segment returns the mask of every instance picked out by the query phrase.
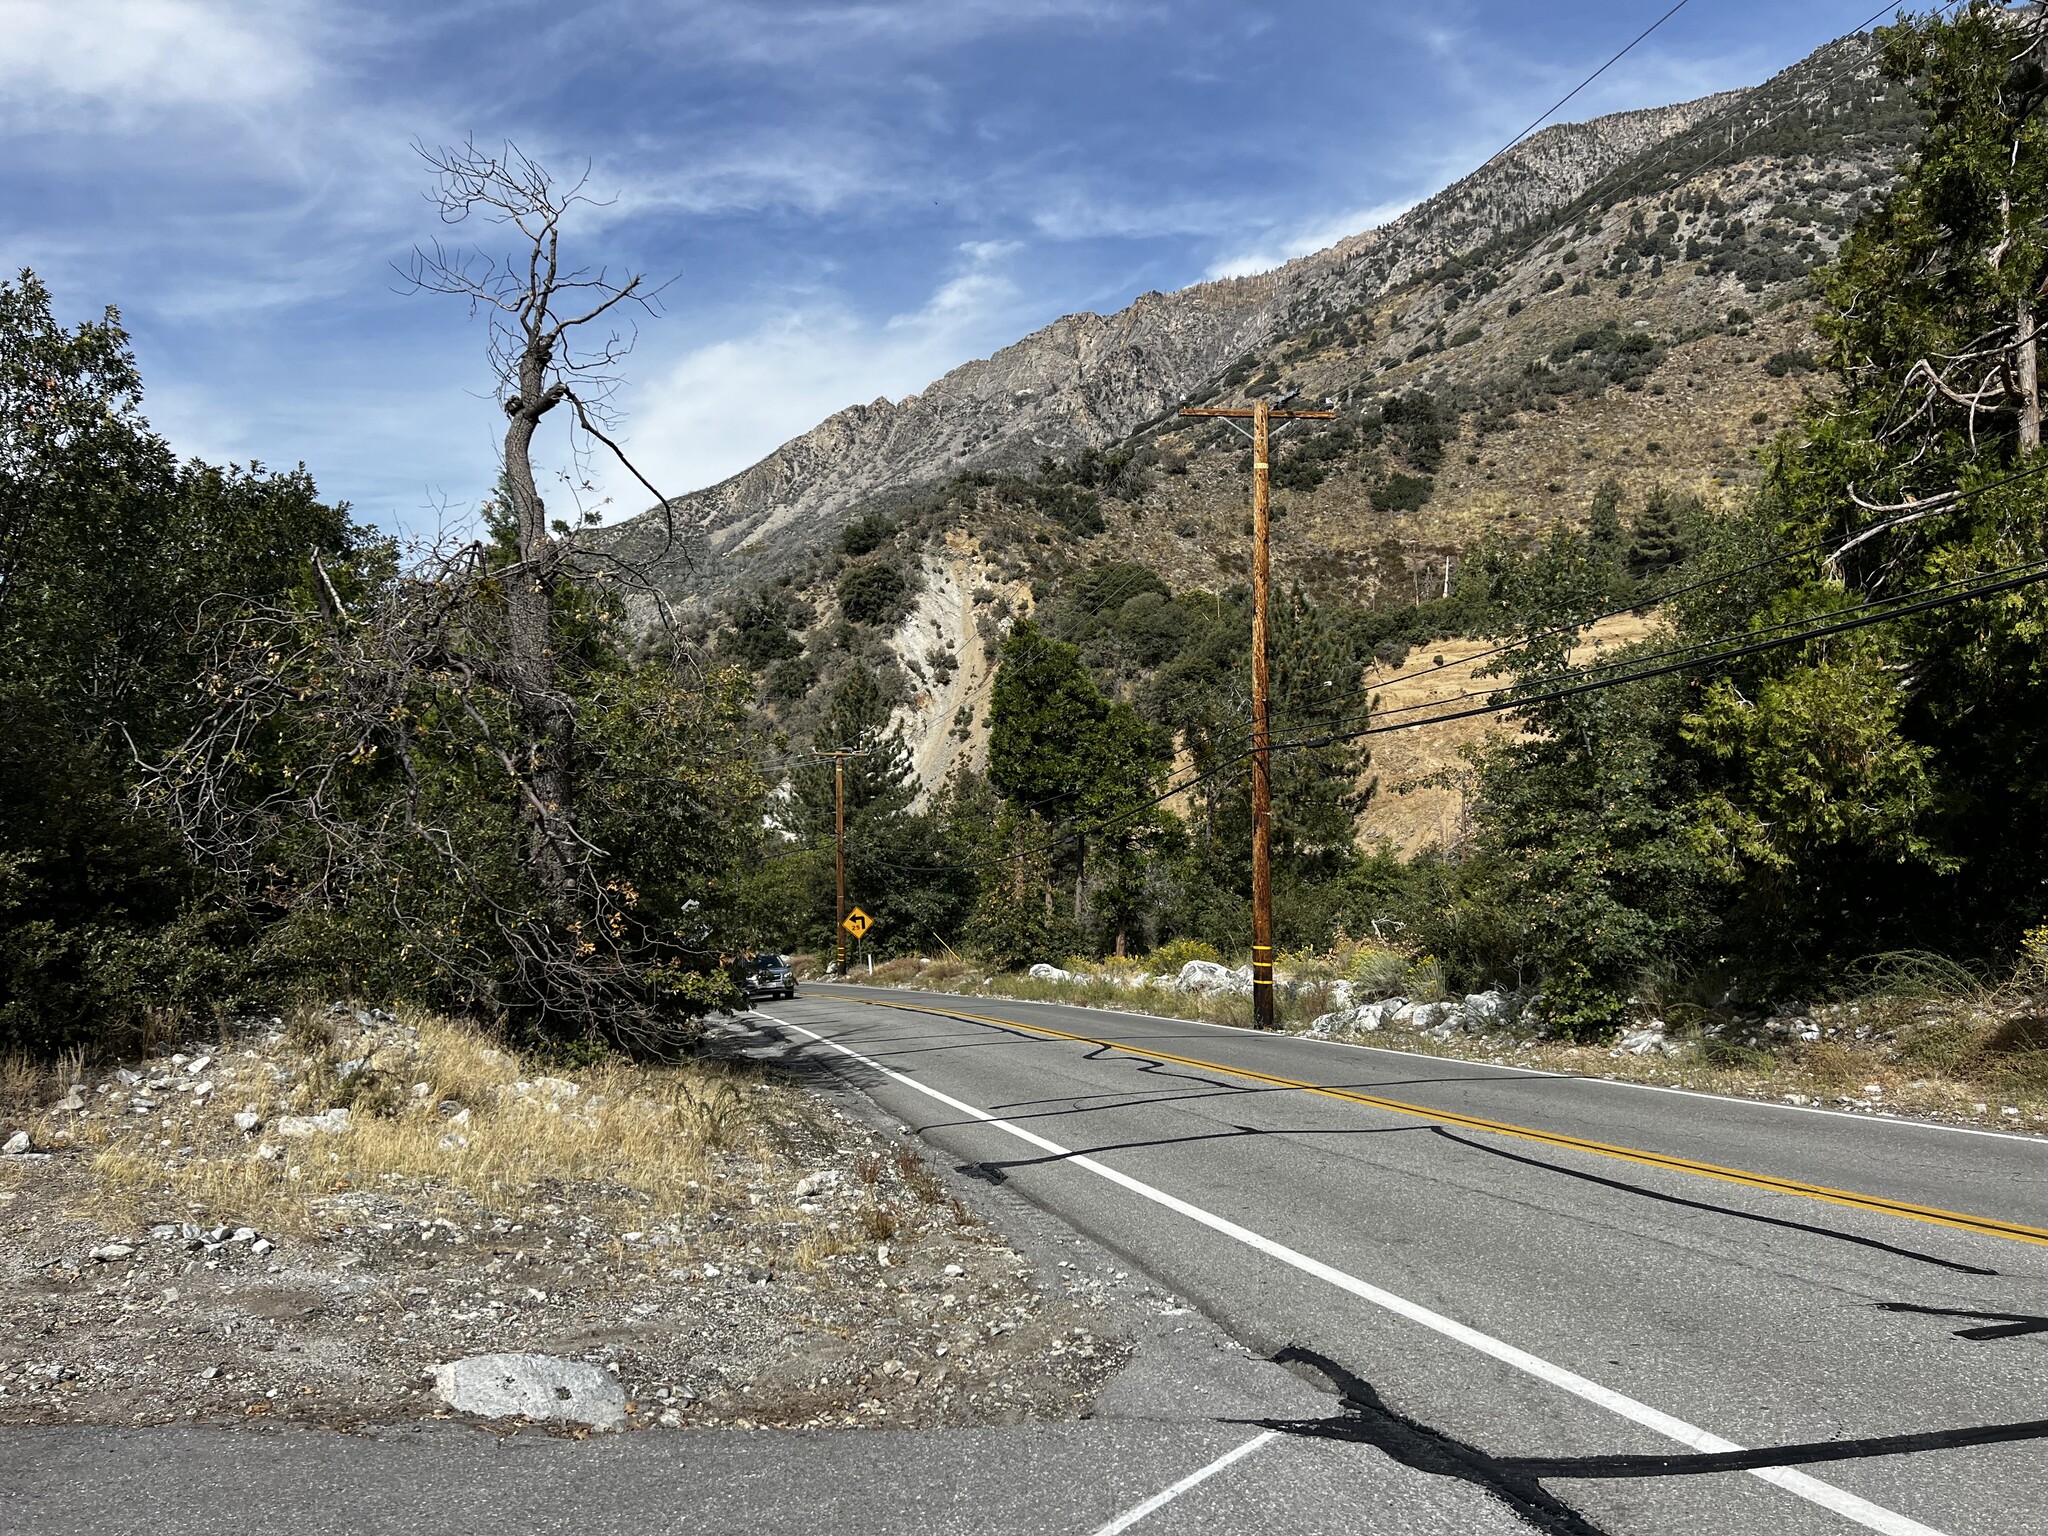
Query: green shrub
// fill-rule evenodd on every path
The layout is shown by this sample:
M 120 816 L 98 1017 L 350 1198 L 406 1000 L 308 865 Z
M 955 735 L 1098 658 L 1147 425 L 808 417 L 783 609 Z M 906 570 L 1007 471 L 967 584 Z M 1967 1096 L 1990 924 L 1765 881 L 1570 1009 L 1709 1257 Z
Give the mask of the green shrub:
M 874 562 L 849 567 L 840 577 L 837 586 L 837 598 L 842 615 L 851 623 L 869 626 L 892 624 L 906 612 L 909 583 L 901 571 L 888 563 Z
M 1213 944 L 1198 938 L 1180 938 L 1161 945 L 1147 959 L 1147 967 L 1157 973 L 1177 972 L 1191 961 L 1222 963 L 1222 954 Z

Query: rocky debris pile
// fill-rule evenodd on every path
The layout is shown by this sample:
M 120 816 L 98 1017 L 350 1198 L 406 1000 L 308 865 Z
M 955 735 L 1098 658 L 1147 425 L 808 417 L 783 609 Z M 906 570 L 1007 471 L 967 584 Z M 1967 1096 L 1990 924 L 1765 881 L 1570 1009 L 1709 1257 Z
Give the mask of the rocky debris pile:
M 1211 995 L 1249 996 L 1252 990 L 1252 971 L 1249 965 L 1232 970 L 1216 962 L 1189 960 L 1175 978 L 1174 987 L 1178 992 Z
M 1138 990 L 1158 984 L 1159 978 L 1148 972 L 1127 972 L 1108 970 L 1097 972 L 1076 972 L 1042 962 L 1031 965 L 1026 974 L 1032 979 L 1047 982 L 1076 984 L 1099 983 L 1123 989 Z
M 1502 1032 L 1516 1024 L 1530 1001 L 1495 990 L 1468 995 L 1461 1000 L 1430 1002 L 1394 997 L 1338 1008 L 1315 1019 L 1305 1032 L 1318 1038 L 1337 1039 L 1394 1026 L 1447 1041 L 1457 1034 L 1480 1035 Z
M 588 1386 L 599 1372 L 617 1385 L 621 1427 L 967 1425 L 1067 1417 L 1082 1411 L 1127 1356 L 1115 1285 L 1066 1266 L 1035 1268 L 983 1222 L 915 1151 L 748 1061 L 756 1038 L 731 1025 L 677 1081 L 598 1068 L 553 1076 L 460 1033 L 470 1076 L 459 1086 L 441 1075 L 453 1028 L 340 1009 L 330 1038 L 298 1021 L 252 1020 L 239 1037 L 131 1064 L 29 1115 L 0 1170 L 0 1424 L 222 1422 L 269 1418 L 332 1426 L 498 1411 L 469 1394 L 474 1356 L 546 1357 Z M 499 1137 L 480 1152 L 500 1160 L 508 1131 L 532 1123 L 529 1158 L 540 1158 L 581 1120 L 634 1107 L 650 1092 L 664 1109 L 654 1125 L 688 1126 L 692 1103 L 760 1134 L 708 1148 L 697 1176 L 654 1191 L 622 1182 L 617 1165 L 463 1171 L 464 1147 L 442 1142 L 447 1164 L 368 1161 L 358 1142 L 414 1117 L 424 1129 Z M 578 1409 L 611 1411 L 565 1380 Z M 340 1081 L 357 1094 L 354 1109 L 328 1102 Z M 465 1099 L 434 1100 L 439 1084 Z

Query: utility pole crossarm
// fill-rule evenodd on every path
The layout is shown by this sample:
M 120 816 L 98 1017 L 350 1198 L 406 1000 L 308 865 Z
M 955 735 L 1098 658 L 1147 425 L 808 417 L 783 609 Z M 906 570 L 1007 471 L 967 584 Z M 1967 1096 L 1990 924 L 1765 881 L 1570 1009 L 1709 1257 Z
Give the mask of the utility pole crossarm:
M 1178 413 L 1181 417 L 1213 417 L 1251 419 L 1257 414 L 1255 408 L 1182 407 Z M 1269 419 L 1337 419 L 1339 412 L 1332 410 L 1295 410 L 1273 409 L 1265 412 Z

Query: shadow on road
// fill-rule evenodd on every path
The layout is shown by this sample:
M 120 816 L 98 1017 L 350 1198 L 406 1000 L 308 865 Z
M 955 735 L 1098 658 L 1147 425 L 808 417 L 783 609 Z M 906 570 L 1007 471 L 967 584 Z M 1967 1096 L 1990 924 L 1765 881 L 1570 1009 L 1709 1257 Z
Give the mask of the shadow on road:
M 1534 1474 L 1387 1407 L 1373 1386 L 1327 1357 L 1301 1346 L 1288 1346 L 1271 1358 L 1278 1364 L 1300 1363 L 1309 1366 L 1338 1389 L 1340 1413 L 1330 1418 L 1310 1420 L 1264 1419 L 1249 1422 L 1289 1435 L 1372 1445 L 1402 1465 L 1433 1475 L 1451 1477 L 1476 1484 L 1504 1503 L 1532 1528 L 1559 1536 L 1606 1536 L 1602 1529 L 1542 1487 Z
M 1287 1138 L 1360 1136 L 1426 1132 L 1474 1152 L 1654 1202 L 1853 1245 L 1960 1274 L 1988 1277 L 1999 1271 L 1851 1232 L 1675 1194 L 1492 1145 L 1426 1121 L 1402 1127 L 1260 1128 L 1234 1124 L 1227 1130 L 1095 1144 L 1059 1153 L 963 1165 L 958 1171 L 989 1183 L 1003 1183 L 1012 1171 L 1059 1163 L 1073 1157 L 1272 1136 Z M 1066 1118 L 1076 1113 L 1097 1114 L 1121 1108 L 1144 1108 L 1223 1098 L 1250 1098 L 1301 1091 L 1225 1081 L 1121 1051 L 1116 1054 L 1135 1065 L 1142 1076 L 1191 1083 L 1203 1091 L 1121 1097 L 1104 1103 L 1102 1095 L 1089 1095 L 1086 1108 L 1007 1115 L 1013 1121 Z M 796 1041 L 783 1064 L 792 1068 L 814 1066 L 866 1089 L 872 1086 L 873 1072 L 844 1057 L 813 1053 L 808 1042 Z M 970 1121 L 939 1121 L 920 1127 L 926 1131 L 970 1126 Z M 2002 1314 L 1991 1321 L 2018 1325 L 2031 1320 Z M 1111 1048 L 1098 1046 L 1087 1057 L 1108 1056 Z M 2035 1332 L 2031 1327 L 2015 1327 L 2015 1332 Z M 1978 1329 L 1957 1336 L 1979 1337 Z
M 1261 1419 L 1247 1422 L 1288 1435 L 1371 1444 L 1403 1464 L 1422 1471 L 1478 1483 L 1510 1505 L 1522 1518 L 1543 1531 L 1581 1533 L 1597 1530 L 1584 1517 L 1541 1487 L 1540 1479 L 1622 1479 L 1723 1474 L 2048 1439 L 2048 1419 L 1718 1452 L 1665 1455 L 1603 1455 L 1547 1458 L 1497 1457 L 1388 1408 L 1371 1385 L 1319 1352 L 1290 1345 L 1272 1357 L 1276 1364 L 1306 1364 L 1338 1388 L 1340 1413 L 1332 1417 L 1312 1420 Z

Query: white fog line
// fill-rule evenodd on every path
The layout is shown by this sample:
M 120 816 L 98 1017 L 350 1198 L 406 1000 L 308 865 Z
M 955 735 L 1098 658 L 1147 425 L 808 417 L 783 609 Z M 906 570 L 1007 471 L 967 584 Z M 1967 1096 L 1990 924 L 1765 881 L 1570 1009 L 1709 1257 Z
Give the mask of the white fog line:
M 1253 1453 L 1279 1436 L 1280 1431 L 1266 1430 L 1115 1518 L 1095 1532 L 1092 1536 L 1117 1536 L 1212 1476 Z
M 1512 1064 L 1432 1055 L 1344 1040 L 1320 1040 L 1306 1035 L 1284 1032 L 1260 1037 L 1267 1040 L 1292 1041 L 1395 1056 L 1406 1061 L 1426 1060 L 1448 1062 L 1477 1069 L 1473 1081 L 1481 1081 L 1487 1073 L 1503 1073 L 1580 1082 L 1592 1085 L 1671 1094 L 1701 1099 L 1726 1106 L 1834 1117 L 1861 1123 L 2010 1140 L 2040 1147 L 2048 1146 L 2048 1138 L 2038 1134 L 2002 1132 L 1992 1129 L 1800 1105 L 1621 1079 L 1530 1068 Z M 1156 1015 L 1133 1010 L 966 994 L 924 993 L 912 995 L 968 1001 L 1003 1002 L 1025 1007 L 1052 1008 L 1222 1030 L 1241 1037 L 1248 1033 L 1240 1027 L 1205 1020 Z M 1142 1052 L 1143 1045 L 1129 1045 L 1122 1048 Z
M 964 1115 L 1018 1139 L 1289 1266 L 1696 1451 L 1708 1454 L 1738 1452 L 1743 1447 L 1305 1254 L 892 1069 L 817 1032 L 763 1012 L 760 1016 L 794 1031 Z M 1785 1468 L 1758 1468 L 1748 1473 L 1883 1536 L 1944 1536 L 1940 1531 L 1806 1474 Z

